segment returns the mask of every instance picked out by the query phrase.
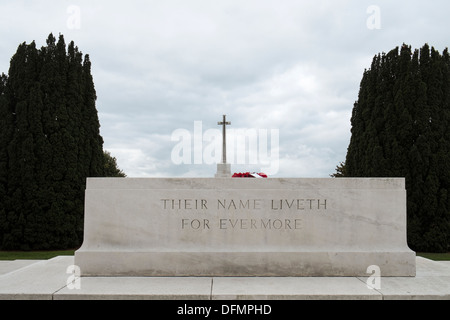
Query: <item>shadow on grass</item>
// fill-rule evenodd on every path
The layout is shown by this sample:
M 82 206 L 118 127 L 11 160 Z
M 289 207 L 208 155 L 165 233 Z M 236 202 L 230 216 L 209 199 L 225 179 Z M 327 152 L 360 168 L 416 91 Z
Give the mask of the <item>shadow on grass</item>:
M 73 256 L 75 251 L 76 250 L 65 250 L 63 251 L 31 251 L 27 252 L 19 251 L 0 251 L 0 260 L 47 260 L 59 256 Z
M 431 260 L 438 261 L 450 261 L 450 253 L 418 253 L 415 255 L 420 256 Z

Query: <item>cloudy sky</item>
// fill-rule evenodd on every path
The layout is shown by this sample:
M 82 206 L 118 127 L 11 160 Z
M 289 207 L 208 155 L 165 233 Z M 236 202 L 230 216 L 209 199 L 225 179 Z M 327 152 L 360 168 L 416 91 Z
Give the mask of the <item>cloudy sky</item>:
M 10 59 L 20 43 L 36 41 L 38 47 L 43 46 L 49 34 L 63 34 L 67 43 L 73 40 L 82 52 L 90 55 L 98 99 L 97 104 L 105 148 L 117 158 L 119 167 L 130 177 L 213 176 L 216 170 L 214 161 L 220 160 L 220 128 L 217 124 L 225 113 L 232 125 L 228 127 L 228 157 L 233 172 L 250 171 L 268 171 L 272 177 L 328 177 L 345 157 L 351 134 L 350 120 L 353 103 L 357 100 L 360 81 L 365 68 L 369 68 L 374 54 L 388 51 L 405 43 L 417 49 L 427 42 L 441 52 L 450 44 L 450 1 L 317 0 L 311 1 L 289 0 L 151 0 L 108 1 L 0 0 L 0 72 L 8 73 Z

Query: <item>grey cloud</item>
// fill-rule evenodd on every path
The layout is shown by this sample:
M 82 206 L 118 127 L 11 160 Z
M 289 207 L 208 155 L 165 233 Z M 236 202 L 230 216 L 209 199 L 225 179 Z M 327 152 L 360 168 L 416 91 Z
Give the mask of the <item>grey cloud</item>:
M 73 39 L 82 52 L 90 54 L 93 65 L 93 74 L 98 96 L 97 106 L 106 148 L 116 156 L 120 167 L 130 176 L 213 176 L 215 166 L 199 165 L 174 165 L 169 157 L 175 144 L 170 138 L 173 131 L 180 128 L 192 131 L 194 120 L 203 121 L 203 129 L 216 128 L 222 114 L 227 113 L 235 128 L 280 129 L 280 176 L 328 176 L 339 162 L 344 160 L 350 137 L 350 116 L 364 68 L 369 68 L 373 55 L 388 50 L 405 42 L 419 48 L 427 41 L 442 51 L 448 44 L 447 30 L 450 25 L 446 16 L 448 1 L 434 1 L 433 5 L 419 1 L 356 0 L 282 1 L 261 0 L 255 1 L 174 1 L 58 1 L 44 0 L 37 4 L 32 1 L 0 3 L 0 10 L 7 18 L 0 20 L 0 72 L 7 72 L 10 58 L 20 42 L 36 40 L 38 46 L 43 45 L 49 32 L 64 34 L 67 43 Z M 381 30 L 369 30 L 366 26 L 368 5 L 378 5 L 381 10 Z M 80 30 L 68 29 L 68 5 L 77 5 L 81 10 Z M 234 166 L 233 170 L 251 170 L 252 166 Z

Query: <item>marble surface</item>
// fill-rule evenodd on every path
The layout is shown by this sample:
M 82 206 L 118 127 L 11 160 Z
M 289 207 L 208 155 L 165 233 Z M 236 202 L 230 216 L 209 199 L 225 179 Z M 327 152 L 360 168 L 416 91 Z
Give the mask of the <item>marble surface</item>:
M 406 245 L 406 193 L 403 179 L 295 179 L 147 178 L 132 179 L 98 178 L 87 180 L 84 244 L 75 254 L 75 261 L 84 276 L 307 276 L 365 276 L 370 266 L 377 265 L 385 276 L 415 276 L 415 254 Z

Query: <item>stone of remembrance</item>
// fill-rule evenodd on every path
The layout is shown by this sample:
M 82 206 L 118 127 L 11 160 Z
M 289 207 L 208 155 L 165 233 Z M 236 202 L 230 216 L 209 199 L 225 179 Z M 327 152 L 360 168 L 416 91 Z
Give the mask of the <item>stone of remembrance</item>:
M 415 276 L 415 253 L 408 248 L 406 238 L 406 195 L 404 179 L 325 179 L 165 178 L 91 178 L 87 182 L 85 213 L 84 244 L 75 254 L 75 264 L 80 267 L 82 276 L 278 276 L 288 277 L 309 276 L 367 276 L 368 268 L 374 265 L 380 268 L 381 276 Z

